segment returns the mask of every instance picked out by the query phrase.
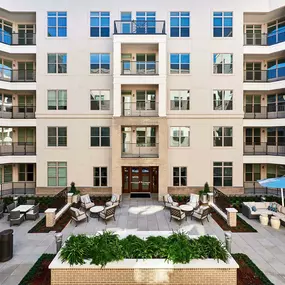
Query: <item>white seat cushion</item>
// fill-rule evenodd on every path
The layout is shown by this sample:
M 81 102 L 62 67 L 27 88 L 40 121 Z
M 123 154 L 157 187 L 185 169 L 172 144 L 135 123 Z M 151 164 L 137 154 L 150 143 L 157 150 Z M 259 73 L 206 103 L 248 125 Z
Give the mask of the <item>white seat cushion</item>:
M 112 202 L 110 201 L 108 202 L 106 202 L 105 206 L 107 207 L 112 206 Z
M 111 202 L 113 203 L 117 201 L 117 197 L 114 193 L 111 198 Z
M 171 196 L 169 194 L 167 198 L 168 200 L 168 202 L 172 204 L 173 202 L 173 200 Z
M 80 221 L 86 218 L 86 214 L 84 213 L 82 214 L 78 216 L 77 215 L 77 220 Z

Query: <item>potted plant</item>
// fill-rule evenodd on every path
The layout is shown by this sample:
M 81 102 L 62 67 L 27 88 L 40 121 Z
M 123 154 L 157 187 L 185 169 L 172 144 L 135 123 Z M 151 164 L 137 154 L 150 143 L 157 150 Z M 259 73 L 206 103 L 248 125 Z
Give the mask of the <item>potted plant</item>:
M 210 189 L 208 183 L 206 182 L 204 186 L 204 189 L 199 191 L 200 201 L 204 204 L 206 204 L 208 202 L 207 195 L 210 191 Z
M 72 198 L 72 202 L 75 203 L 77 203 L 79 201 L 80 191 L 76 189 L 75 182 L 71 182 L 70 187 L 71 185 L 69 192 L 70 193 L 74 194 L 73 195 Z

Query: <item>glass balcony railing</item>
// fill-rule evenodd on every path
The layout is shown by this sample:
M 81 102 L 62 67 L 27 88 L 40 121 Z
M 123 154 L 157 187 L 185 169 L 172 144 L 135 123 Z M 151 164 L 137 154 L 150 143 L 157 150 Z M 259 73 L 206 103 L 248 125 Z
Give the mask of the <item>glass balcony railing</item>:
M 269 82 L 274 81 L 285 80 L 285 65 L 284 67 L 274 68 L 266 70 L 245 70 L 244 73 L 244 82 Z
M 30 69 L 18 69 L 20 70 L 11 69 L 3 67 L 0 67 L 0 80 L 4 81 L 13 82 L 35 82 L 36 80 L 36 70 Z
M 137 102 L 126 102 L 122 103 L 122 116 L 126 117 L 130 116 L 137 117 L 154 117 L 158 116 L 158 102 L 152 101 L 139 101 Z
M 280 142 L 278 144 L 277 140 L 275 143 L 271 142 L 248 143 L 244 143 L 244 155 L 266 155 L 281 156 L 285 156 L 285 144 Z
M 124 158 L 158 158 L 159 156 L 158 147 L 158 143 L 141 144 L 133 143 L 129 143 L 126 142 L 122 143 L 122 150 L 121 157 Z
M 285 41 L 285 30 L 278 30 L 280 31 L 275 31 L 269 34 L 265 33 L 245 33 L 244 36 L 244 45 L 247 46 L 269 46 L 277 44 Z
M 247 119 L 268 119 L 281 118 L 285 118 L 285 103 L 284 103 L 276 105 L 277 104 L 270 104 L 267 106 L 262 106 L 259 104 L 253 104 L 255 105 L 247 104 L 244 108 L 244 114 L 245 112 L 244 118 Z
M 35 155 L 36 153 L 36 143 L 34 142 L 8 142 L 4 143 L 4 142 L 0 144 L 0 156 L 20 155 Z
M 29 105 L 27 106 L 14 106 L 6 104 L 4 105 L 3 103 L 2 107 L 0 104 L 0 118 L 7 119 L 34 119 L 35 117 L 35 113 L 36 107 L 34 106 Z
M 11 34 L 5 31 L 0 29 L 0 43 L 6 44 L 9 45 L 36 45 L 36 34 L 34 33 L 13 33 Z
M 121 74 L 124 75 L 158 75 L 158 62 L 154 61 L 122 61 L 121 64 Z

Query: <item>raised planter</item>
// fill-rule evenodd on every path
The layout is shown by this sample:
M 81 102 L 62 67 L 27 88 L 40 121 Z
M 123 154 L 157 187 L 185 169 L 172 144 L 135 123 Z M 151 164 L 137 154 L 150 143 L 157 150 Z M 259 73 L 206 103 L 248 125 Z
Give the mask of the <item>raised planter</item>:
M 56 285 L 65 284 L 74 285 L 109 284 L 124 285 L 129 284 L 133 285 L 152 284 L 168 284 L 172 285 L 177 284 L 189 284 L 204 285 L 209 284 L 216 285 L 220 284 L 237 285 L 237 270 L 239 266 L 231 256 L 229 258 L 227 262 L 219 261 L 208 259 L 203 260 L 199 259 L 193 260 L 187 264 L 174 264 L 171 262 L 167 262 L 163 259 L 147 259 L 143 260 L 127 259 L 117 262 L 110 262 L 103 268 L 99 266 L 93 265 L 87 259 L 84 265 L 70 265 L 66 262 L 62 262 L 59 258 L 60 253 L 58 253 L 50 265 L 51 273 L 51 285 Z M 148 236 L 169 236 L 173 232 L 143 232 L 129 233 L 118 232 L 121 238 L 125 237 L 129 234 L 136 234 L 139 238 L 144 238 Z M 196 236 L 189 236 L 192 238 L 196 238 Z

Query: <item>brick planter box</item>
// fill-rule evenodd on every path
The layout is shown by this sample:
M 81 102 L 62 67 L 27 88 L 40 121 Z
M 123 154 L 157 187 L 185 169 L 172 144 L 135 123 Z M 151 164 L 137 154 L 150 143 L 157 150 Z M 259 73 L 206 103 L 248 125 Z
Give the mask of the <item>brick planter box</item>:
M 88 261 L 83 265 L 77 265 L 71 266 L 67 263 L 62 263 L 58 253 L 49 267 L 51 270 L 51 285 L 91 285 L 100 284 L 133 285 L 154 284 L 158 285 L 167 284 L 172 285 L 176 284 L 185 285 L 193 284 L 198 285 L 237 285 L 237 270 L 239 266 L 231 256 L 227 263 L 211 259 L 201 260 L 193 260 L 188 264 L 174 264 L 166 262 L 162 259 L 150 259 L 142 260 L 126 259 L 123 261 L 109 263 L 103 268 L 92 264 Z M 148 235 L 162 235 L 163 232 L 148 232 Z M 145 237 L 145 235 L 135 234 L 140 237 Z

